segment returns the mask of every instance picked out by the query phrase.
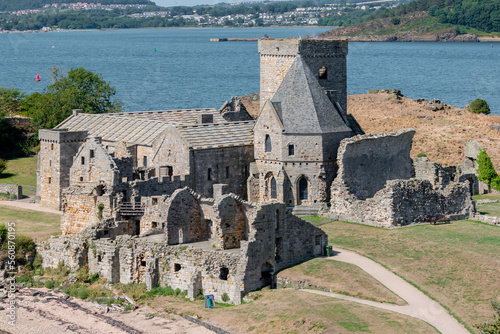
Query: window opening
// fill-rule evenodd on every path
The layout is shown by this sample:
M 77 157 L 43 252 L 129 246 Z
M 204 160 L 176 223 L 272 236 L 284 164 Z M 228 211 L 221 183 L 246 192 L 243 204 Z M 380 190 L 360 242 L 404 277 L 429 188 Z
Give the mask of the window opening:
M 307 200 L 308 198 L 308 182 L 306 178 L 304 177 L 302 177 L 299 182 L 299 199 L 302 200 Z
M 295 148 L 294 144 L 289 144 L 288 147 L 288 154 L 289 156 L 293 156 L 295 153 Z
M 273 177 L 271 180 L 270 185 L 271 183 L 271 198 L 273 199 L 277 199 L 277 186 L 275 178 Z
M 219 278 L 222 280 L 226 280 L 228 279 L 229 269 L 226 267 L 221 267 L 220 269 L 220 273 Z
M 207 173 L 207 180 L 210 181 L 212 180 L 212 172 L 211 168 L 208 168 Z
M 182 269 L 181 264 L 177 263 L 176 264 L 175 262 L 174 267 L 175 272 L 177 272 L 181 270 Z
M 90 150 L 90 159 L 91 159 L 95 158 L 95 154 L 94 150 Z
M 327 68 L 324 66 L 320 68 L 319 71 L 318 76 L 319 74 L 319 79 L 327 79 Z
M 266 134 L 265 141 L 265 152 L 271 152 L 272 150 L 272 145 L 270 136 Z

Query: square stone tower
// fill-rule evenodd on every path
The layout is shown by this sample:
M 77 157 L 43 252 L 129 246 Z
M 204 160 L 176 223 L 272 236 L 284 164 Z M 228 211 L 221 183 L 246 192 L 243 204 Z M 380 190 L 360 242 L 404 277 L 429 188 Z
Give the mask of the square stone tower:
M 348 44 L 347 40 L 325 40 L 303 39 L 290 38 L 292 39 L 267 39 L 259 40 L 258 50 L 260 55 L 260 109 L 263 108 L 265 101 L 273 97 L 295 59 L 299 54 L 312 72 L 317 76 L 319 83 L 328 94 L 330 98 L 338 103 L 345 113 L 347 110 L 347 91 L 346 68 L 346 58 L 348 51 Z
M 354 118 L 346 113 L 346 65 L 347 41 L 327 41 L 295 39 L 259 40 L 259 50 L 261 58 L 261 111 L 254 129 L 254 152 L 255 160 L 250 169 L 251 174 L 248 181 L 249 199 L 258 202 L 274 200 L 284 202 L 289 206 L 320 206 L 330 200 L 330 186 L 337 173 L 336 157 L 340 141 L 363 131 Z
M 70 185 L 70 169 L 73 164 L 73 159 L 78 150 L 84 143 L 87 136 L 87 131 L 79 131 L 71 132 L 66 129 L 51 129 L 53 130 L 39 129 L 40 151 L 38 155 L 37 180 L 37 184 L 36 201 L 43 206 L 57 210 L 61 210 L 61 191 Z

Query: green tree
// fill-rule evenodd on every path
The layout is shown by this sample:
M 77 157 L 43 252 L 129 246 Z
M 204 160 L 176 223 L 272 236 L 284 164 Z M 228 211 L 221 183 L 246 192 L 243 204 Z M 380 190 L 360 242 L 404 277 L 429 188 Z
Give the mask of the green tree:
M 477 158 L 478 168 L 477 170 L 478 174 L 478 179 L 484 182 L 489 186 L 498 184 L 496 179 L 500 177 L 495 170 L 490 158 L 485 150 L 481 150 Z
M 481 99 L 477 98 L 479 99 L 475 99 L 468 107 L 468 110 L 474 113 L 490 114 L 491 111 L 490 110 L 489 106 L 485 100 Z
M 40 128 L 52 128 L 71 115 L 73 109 L 81 109 L 87 113 L 102 113 L 117 112 L 121 110 L 121 101 L 113 101 L 112 99 L 116 92 L 114 87 L 110 86 L 109 82 L 104 81 L 100 74 L 95 74 L 81 67 L 80 68 L 72 69 L 65 76 L 57 66 L 52 72 L 53 83 L 46 88 L 43 93 L 34 93 L 26 97 L 23 101 L 23 110 L 26 115 L 33 118 L 34 125 Z

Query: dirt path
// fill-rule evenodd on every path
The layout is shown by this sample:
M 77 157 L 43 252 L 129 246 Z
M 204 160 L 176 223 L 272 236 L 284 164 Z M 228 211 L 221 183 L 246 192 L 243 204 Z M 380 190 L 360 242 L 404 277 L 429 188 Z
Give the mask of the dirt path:
M 328 259 L 350 263 L 358 266 L 406 301 L 409 305 L 401 306 L 375 302 L 358 298 L 332 293 L 313 290 L 302 290 L 312 293 L 334 297 L 364 304 L 396 312 L 417 318 L 427 322 L 433 326 L 443 334 L 469 334 L 469 332 L 439 304 L 428 297 L 416 288 L 401 278 L 377 263 L 365 257 L 350 251 L 334 248 L 336 254 Z
M 7 309 L 8 305 L 4 302 L 0 303 L 5 309 L 0 311 L 0 333 L 25 334 L 51 333 L 56 334 L 70 333 L 87 334 L 126 334 L 169 333 L 202 334 L 214 333 L 202 326 L 194 324 L 179 316 L 173 314 L 163 318 L 155 315 L 155 311 L 147 306 L 142 306 L 138 309 L 127 313 L 113 312 L 104 313 L 95 308 L 93 303 L 75 298 L 68 300 L 59 297 L 63 294 L 50 293 L 43 289 L 21 289 L 16 295 L 17 304 L 16 317 L 16 328 L 7 323 Z M 40 295 L 33 296 L 33 291 L 38 291 Z
M 8 206 L 17 208 L 31 210 L 35 211 L 46 212 L 55 214 L 62 215 L 62 211 L 59 211 L 47 208 L 40 206 L 40 204 L 36 203 L 30 203 L 28 198 L 28 200 L 8 201 L 0 201 L 0 205 L 4 206 Z

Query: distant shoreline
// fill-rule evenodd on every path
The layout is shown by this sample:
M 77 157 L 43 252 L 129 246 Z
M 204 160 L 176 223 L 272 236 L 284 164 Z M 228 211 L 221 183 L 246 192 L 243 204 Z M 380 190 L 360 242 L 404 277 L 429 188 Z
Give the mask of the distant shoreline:
M 15 34 L 22 33 L 50 33 L 73 32 L 93 32 L 110 31 L 133 30 L 152 30 L 175 29 L 252 29 L 275 28 L 323 28 L 327 29 L 329 28 L 334 29 L 339 27 L 327 27 L 311 25 L 302 25 L 288 26 L 272 25 L 274 26 L 256 27 L 203 27 L 199 26 L 193 27 L 155 27 L 133 28 L 114 28 L 92 29 L 65 29 L 45 31 L 35 30 L 13 31 L 0 31 L 0 33 L 6 34 L 11 33 Z

